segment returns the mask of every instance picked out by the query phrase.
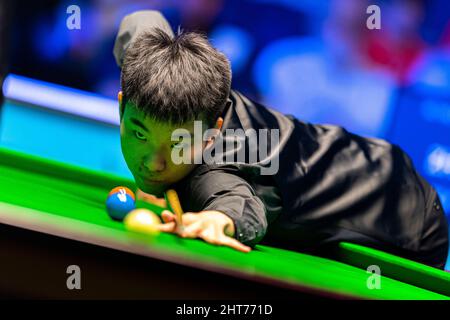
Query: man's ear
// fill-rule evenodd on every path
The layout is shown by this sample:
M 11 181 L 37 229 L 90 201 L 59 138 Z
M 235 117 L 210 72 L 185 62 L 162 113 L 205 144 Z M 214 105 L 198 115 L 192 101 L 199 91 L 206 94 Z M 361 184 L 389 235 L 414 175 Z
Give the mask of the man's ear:
M 215 129 L 218 129 L 220 131 L 223 125 L 223 123 L 224 121 L 222 117 L 219 117 L 216 122 Z
M 218 117 L 218 118 L 215 125 L 214 129 L 216 129 L 214 136 L 209 137 L 208 141 L 207 142 L 206 147 L 207 147 L 211 146 L 213 142 L 220 133 L 224 121 L 222 117 Z
M 123 102 L 122 104 L 123 99 L 123 95 L 121 90 L 120 92 L 119 90 L 118 95 L 119 109 L 120 117 L 122 117 L 124 109 Z

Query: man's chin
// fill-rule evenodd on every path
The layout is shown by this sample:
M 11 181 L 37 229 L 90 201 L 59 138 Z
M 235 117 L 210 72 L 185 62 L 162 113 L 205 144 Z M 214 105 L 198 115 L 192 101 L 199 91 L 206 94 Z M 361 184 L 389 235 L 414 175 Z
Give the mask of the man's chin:
M 139 183 L 137 183 L 138 188 L 144 192 L 148 194 L 150 194 L 154 195 L 158 197 L 162 197 L 163 196 L 165 191 L 166 191 L 166 186 L 162 184 L 154 185 Z

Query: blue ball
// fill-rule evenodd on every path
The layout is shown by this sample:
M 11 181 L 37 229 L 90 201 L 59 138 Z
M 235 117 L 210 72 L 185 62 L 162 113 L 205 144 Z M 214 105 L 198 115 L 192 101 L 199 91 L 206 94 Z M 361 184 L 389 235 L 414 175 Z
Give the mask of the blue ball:
M 127 214 L 131 211 L 135 209 L 135 202 L 133 198 L 129 194 L 125 194 L 118 192 L 110 195 L 107 199 L 106 204 L 106 208 L 108 213 L 111 218 L 115 220 L 122 221 Z

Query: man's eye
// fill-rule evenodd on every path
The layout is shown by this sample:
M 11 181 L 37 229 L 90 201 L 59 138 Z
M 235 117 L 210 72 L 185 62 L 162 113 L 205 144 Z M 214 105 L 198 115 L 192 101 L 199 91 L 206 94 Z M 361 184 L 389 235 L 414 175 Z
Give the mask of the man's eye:
M 145 136 L 140 132 L 138 131 L 134 131 L 134 133 L 137 139 L 142 140 L 146 140 Z

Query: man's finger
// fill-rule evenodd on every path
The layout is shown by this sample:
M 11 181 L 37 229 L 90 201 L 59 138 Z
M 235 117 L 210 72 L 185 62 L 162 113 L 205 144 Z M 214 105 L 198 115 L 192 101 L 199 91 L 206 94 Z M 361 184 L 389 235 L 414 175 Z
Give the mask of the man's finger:
M 165 210 L 161 213 L 161 217 L 164 223 L 173 222 L 175 221 L 175 215 L 171 212 L 167 210 Z
M 184 238 L 195 238 L 198 236 L 202 229 L 202 221 L 198 221 L 196 222 L 189 224 L 191 225 L 186 226 L 180 230 L 180 234 L 179 235 Z
M 247 253 L 251 251 L 251 248 L 243 244 L 237 240 L 233 238 L 227 236 L 223 236 L 219 241 L 219 244 L 230 247 L 236 250 Z
M 162 232 L 173 233 L 175 232 L 176 226 L 175 222 L 168 222 L 163 224 L 157 225 L 157 229 Z
M 200 215 L 202 214 L 198 213 L 195 213 L 187 212 L 185 213 L 184 213 L 182 217 L 183 221 L 183 224 L 186 226 L 191 224 L 199 220 L 201 216 Z
M 235 239 L 227 236 L 224 234 L 222 229 L 218 225 L 210 228 L 205 229 L 199 236 L 205 241 L 212 244 L 216 245 L 220 245 L 227 246 L 239 251 L 243 252 L 247 252 L 251 251 L 251 248 L 241 243 Z
M 213 244 L 218 244 L 219 240 L 219 235 L 215 232 L 215 228 L 212 226 L 204 230 L 203 229 L 199 235 L 200 239 L 201 238 L 207 242 Z
M 165 208 L 166 208 L 166 202 L 164 198 L 158 198 L 155 196 L 151 194 L 148 194 L 139 189 L 137 189 L 136 194 L 136 198 L 138 199 L 146 202 L 152 204 Z

